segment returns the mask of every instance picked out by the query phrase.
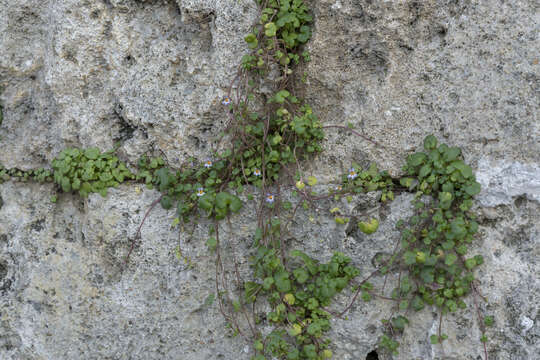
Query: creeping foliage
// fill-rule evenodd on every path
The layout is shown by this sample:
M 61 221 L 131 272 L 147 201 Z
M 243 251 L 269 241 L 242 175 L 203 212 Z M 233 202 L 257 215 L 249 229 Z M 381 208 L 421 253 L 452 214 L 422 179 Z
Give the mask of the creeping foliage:
M 106 197 L 108 188 L 117 186 L 127 179 L 133 179 L 134 175 L 129 171 L 124 163 L 120 162 L 118 158 L 110 151 L 102 153 L 98 148 L 79 149 L 74 148 L 63 150 L 56 159 L 53 160 L 52 165 L 54 173 L 54 180 L 64 192 L 77 191 L 83 198 L 94 192 Z

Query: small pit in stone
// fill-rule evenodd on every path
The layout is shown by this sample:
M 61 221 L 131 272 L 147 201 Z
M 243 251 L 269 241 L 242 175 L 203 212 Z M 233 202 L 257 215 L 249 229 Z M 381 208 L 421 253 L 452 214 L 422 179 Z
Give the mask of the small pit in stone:
M 372 350 L 374 351 L 369 352 L 366 357 L 366 360 L 379 360 L 379 358 L 378 354 L 376 350 Z
M 7 275 L 8 271 L 7 264 L 3 262 L 0 262 L 0 284 Z

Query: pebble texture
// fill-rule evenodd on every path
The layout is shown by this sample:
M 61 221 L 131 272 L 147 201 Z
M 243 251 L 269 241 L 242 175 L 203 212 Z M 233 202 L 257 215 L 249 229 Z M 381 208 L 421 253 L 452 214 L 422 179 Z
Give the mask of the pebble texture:
M 509 1 L 441 0 L 411 1 L 311 0 L 315 20 L 313 37 L 307 46 L 313 60 L 304 69 L 307 81 L 302 90 L 325 125 L 354 124 L 358 131 L 373 138 L 379 146 L 336 128 L 329 128 L 324 152 L 305 168 L 326 185 L 353 160 L 365 164 L 373 161 L 398 176 L 406 155 L 416 150 L 429 132 L 462 149 L 484 189 L 478 197 L 481 232 L 475 252 L 483 254 L 486 262 L 477 271 L 488 303 L 479 303 L 480 309 L 495 316 L 495 326 L 489 330 L 489 360 L 535 360 L 540 358 L 540 116 L 540 6 L 536 0 Z M 0 164 L 24 169 L 45 166 L 66 146 L 110 148 L 120 142 L 119 155 L 133 165 L 142 153 L 162 154 L 173 167 L 189 156 L 208 157 L 211 138 L 223 129 L 224 112 L 220 104 L 246 46 L 242 39 L 257 13 L 250 0 L 63 0 L 0 0 L 0 104 L 4 110 L 0 129 Z M 53 186 L 10 182 L 0 185 L 0 359 L 17 360 L 95 359 L 248 360 L 252 352 L 240 336 L 231 336 L 216 304 L 206 300 L 214 293 L 214 259 L 204 244 L 208 226 L 203 220 L 189 236 L 186 229 L 170 228 L 174 212 L 155 207 L 145 224 L 128 267 L 123 262 L 145 211 L 159 194 L 133 185 L 111 190 L 106 199 L 95 194 L 84 200 L 72 195 L 61 195 L 56 205 L 50 202 Z M 337 226 L 331 217 L 321 213 L 301 213 L 288 244 L 326 261 L 335 250 L 346 252 L 365 275 L 371 272 L 375 255 L 389 251 L 397 235 L 392 226 L 409 213 L 410 195 L 401 195 L 390 205 L 380 207 L 371 195 L 338 204 L 359 217 L 376 216 L 381 220 L 380 231 L 369 237 L 350 227 Z M 398 356 L 378 355 L 381 360 L 481 359 L 484 353 L 471 297 L 468 309 L 446 317 L 443 326 L 450 339 L 442 346 L 429 344 L 429 335 L 435 332 L 439 322 L 431 308 L 411 317 Z M 355 303 L 347 319 L 335 320 L 330 334 L 336 359 L 362 360 L 377 347 L 381 319 L 387 316 L 391 305 L 382 301 Z M 247 276 L 255 213 L 250 205 L 232 220 L 235 228 L 221 228 L 226 253 L 238 261 L 241 274 Z M 336 311 L 346 307 L 350 294 L 342 294 L 334 306 Z

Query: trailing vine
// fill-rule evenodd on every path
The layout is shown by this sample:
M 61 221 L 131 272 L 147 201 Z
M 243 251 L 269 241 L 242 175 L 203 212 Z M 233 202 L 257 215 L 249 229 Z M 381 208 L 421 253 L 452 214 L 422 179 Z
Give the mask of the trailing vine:
M 392 314 L 384 321 L 379 347 L 397 355 L 399 337 L 409 322 L 408 313 L 434 305 L 440 312 L 439 330 L 429 338 L 434 345 L 448 338 L 442 331 L 443 315 L 466 307 L 465 296 L 473 294 L 487 359 L 485 326 L 493 324 L 493 317 L 482 317 L 477 304 L 478 292 L 473 270 L 484 262 L 481 255 L 469 256 L 469 249 L 478 230 L 473 211 L 473 197 L 481 191 L 471 168 L 464 163 L 460 149 L 441 144 L 431 135 L 424 138 L 424 150 L 408 156 L 403 170 L 406 175 L 396 180 L 373 164 L 365 170 L 353 162 L 349 171 L 336 180 L 334 189 L 321 195 L 313 191 L 318 179 L 302 172 L 301 163 L 323 150 L 324 129 L 335 128 L 345 129 L 364 137 L 347 126 L 339 125 L 322 126 L 311 107 L 298 93 L 300 79 L 295 71 L 311 59 L 302 47 L 311 37 L 312 16 L 303 0 L 256 0 L 259 7 L 259 19 L 245 38 L 250 52 L 245 55 L 222 103 L 229 119 L 224 132 L 215 142 L 211 158 L 201 161 L 191 157 L 178 169 L 169 168 L 162 158 L 142 157 L 133 172 L 110 151 L 103 153 L 98 149 L 65 149 L 52 163 L 52 170 L 40 169 L 25 171 L 0 167 L 0 180 L 55 182 L 63 192 L 78 192 L 83 198 L 94 192 L 107 196 L 107 189 L 128 181 L 144 183 L 162 193 L 145 215 L 159 202 L 164 209 L 175 208 L 177 216 L 173 223 L 196 224 L 203 214 L 213 221 L 207 240 L 208 249 L 216 255 L 216 291 L 220 310 L 234 332 L 243 336 L 253 344 L 253 360 L 277 359 L 327 359 L 332 357 L 330 340 L 324 334 L 330 329 L 332 317 L 343 317 L 359 297 L 364 301 L 381 298 L 394 302 Z M 352 260 L 343 253 L 336 252 L 328 263 L 321 263 L 299 249 L 288 249 L 283 237 L 290 233 L 291 220 L 298 212 L 317 207 L 316 202 L 322 200 L 336 200 L 375 191 L 380 202 L 392 201 L 401 192 L 414 192 L 414 216 L 395 224 L 401 235 L 391 255 L 379 259 L 376 270 L 362 279 Z M 227 261 L 220 239 L 221 221 L 243 209 L 242 195 L 258 204 L 257 229 L 253 237 L 252 278 L 245 282 L 236 270 L 236 287 L 230 286 L 224 268 Z M 335 295 L 352 284 L 356 289 L 347 307 L 340 312 L 331 312 L 329 308 Z M 397 274 L 397 283 L 388 295 L 382 289 L 376 290 L 370 280 L 378 276 L 386 278 L 391 273 Z M 324 210 L 333 216 L 337 224 L 343 225 L 354 219 L 335 206 Z M 358 222 L 358 229 L 368 235 L 377 231 L 380 222 L 373 218 Z M 256 304 L 267 304 L 269 311 L 262 315 L 255 311 Z M 133 242 L 124 262 L 128 263 L 133 247 Z M 142 221 L 134 241 L 139 241 Z M 285 193 L 295 200 L 285 202 Z

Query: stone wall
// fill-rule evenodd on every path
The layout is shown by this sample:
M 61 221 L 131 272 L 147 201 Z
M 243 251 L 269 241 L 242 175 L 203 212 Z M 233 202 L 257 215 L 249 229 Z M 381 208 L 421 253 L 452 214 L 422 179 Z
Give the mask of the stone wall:
M 379 147 L 341 130 L 328 129 L 324 152 L 304 169 L 317 177 L 324 188 L 354 160 L 366 164 L 373 161 L 398 176 L 406 155 L 417 149 L 426 134 L 432 133 L 452 145 L 460 146 L 484 188 L 478 197 L 481 232 L 477 249 L 487 261 L 477 272 L 482 281 L 480 290 L 490 301 L 479 306 L 496 317 L 488 348 L 491 360 L 540 359 L 540 118 L 540 6 L 537 1 L 465 0 L 384 1 L 378 0 L 310 0 L 315 20 L 313 37 L 307 46 L 312 60 L 304 69 L 307 81 L 302 92 L 325 125 L 354 123 L 356 130 L 378 141 Z M 210 140 L 224 128 L 224 112 L 220 104 L 246 48 L 243 37 L 256 17 L 256 8 L 250 0 L 1 0 L 0 5 L 0 103 L 3 108 L 3 121 L 0 125 L 0 164 L 25 169 L 46 166 L 65 146 L 97 146 L 104 150 L 120 143 L 119 156 L 133 165 L 143 153 L 162 154 L 172 167 L 191 156 L 206 158 L 210 152 Z M 49 200 L 55 189 L 50 185 L 9 182 L 0 185 L 0 359 L 26 360 L 87 359 L 249 359 L 251 350 L 240 336 L 232 337 L 215 303 L 205 301 L 214 291 L 214 260 L 204 244 L 207 224 L 201 222 L 190 237 L 185 229 L 170 228 L 174 213 L 156 207 L 143 227 L 141 239 L 126 269 L 123 262 L 141 219 L 159 193 L 133 185 L 111 190 L 107 198 L 94 194 L 85 200 L 73 195 L 61 195 L 56 205 Z M 381 207 L 369 196 L 356 198 L 352 204 L 340 204 L 359 214 L 372 205 L 382 221 L 380 231 L 370 236 L 338 226 L 325 214 L 301 214 L 291 242 L 324 261 L 336 250 L 346 252 L 365 275 L 373 270 L 372 258 L 392 245 L 397 235 L 392 226 L 409 211 L 409 195 L 401 195 L 389 206 Z M 431 308 L 411 317 L 397 359 L 479 359 L 484 355 L 471 298 L 468 309 L 446 317 L 444 328 L 449 337 L 443 346 L 429 344 L 429 336 L 439 324 Z M 331 335 L 335 359 L 362 359 L 377 346 L 381 319 L 388 315 L 388 302 L 356 303 L 347 319 L 334 320 Z M 242 214 L 234 216 L 235 228 L 223 227 L 226 248 L 247 272 L 249 248 L 254 228 L 254 207 L 248 205 Z M 340 310 L 349 299 L 343 294 L 335 306 Z

